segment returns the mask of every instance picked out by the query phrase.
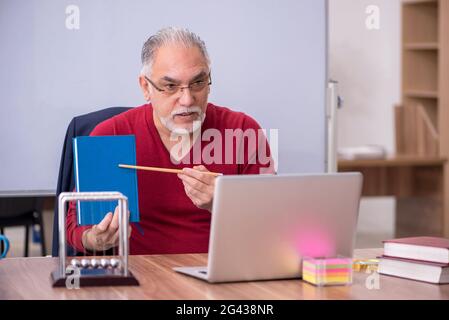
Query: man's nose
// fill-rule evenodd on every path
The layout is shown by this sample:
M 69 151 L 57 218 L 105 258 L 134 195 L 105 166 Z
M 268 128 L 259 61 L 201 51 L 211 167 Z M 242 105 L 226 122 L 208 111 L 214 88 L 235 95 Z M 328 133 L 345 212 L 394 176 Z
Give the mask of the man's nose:
M 191 106 L 194 102 L 194 98 L 191 93 L 189 88 L 183 87 L 185 88 L 180 89 L 181 91 L 181 95 L 179 99 L 179 103 L 184 106 Z

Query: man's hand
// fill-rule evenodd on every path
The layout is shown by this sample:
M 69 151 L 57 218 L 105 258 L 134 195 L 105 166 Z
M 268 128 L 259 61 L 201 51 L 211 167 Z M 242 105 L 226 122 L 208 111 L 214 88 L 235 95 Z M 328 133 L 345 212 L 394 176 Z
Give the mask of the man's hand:
M 178 174 L 178 176 L 182 181 L 185 191 L 187 195 L 198 208 L 205 209 L 211 212 L 215 185 L 215 181 L 216 177 L 201 172 L 208 172 L 208 170 L 202 165 L 199 166 L 194 166 L 193 169 L 189 168 L 184 168 L 182 174 Z
M 119 218 L 118 205 L 115 210 L 113 215 L 110 211 L 99 224 L 95 225 L 91 228 L 84 231 L 82 237 L 82 244 L 86 250 L 95 251 L 104 251 L 114 247 L 118 247 L 119 235 L 119 229 L 118 216 Z M 132 230 L 130 225 L 128 231 L 129 238 Z M 128 213 L 128 220 L 129 218 L 129 211 Z

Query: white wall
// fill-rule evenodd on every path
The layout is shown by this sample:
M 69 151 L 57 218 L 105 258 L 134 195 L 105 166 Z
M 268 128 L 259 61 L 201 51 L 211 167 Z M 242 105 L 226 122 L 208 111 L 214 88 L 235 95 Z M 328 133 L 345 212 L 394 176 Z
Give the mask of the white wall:
M 252 115 L 264 129 L 278 129 L 278 173 L 307 172 L 323 172 L 325 167 L 325 95 L 327 78 L 326 51 L 326 0 L 248 0 L 244 1 L 236 0 L 173 0 L 169 1 L 151 0 L 128 1 L 124 0 L 30 0 L 26 1 L 0 0 L 0 82 L 2 105 L 0 109 L 0 150 L 8 152 L 0 153 L 0 191 L 55 190 L 63 139 L 67 126 L 72 117 L 109 106 L 136 106 L 144 103 L 137 80 L 139 70 L 141 45 L 150 34 L 165 26 L 173 25 L 187 27 L 200 35 L 207 44 L 212 62 L 212 82 L 210 101 Z M 73 30 L 65 26 L 67 5 L 77 5 L 80 13 L 80 28 Z
M 339 90 L 345 101 L 344 108 L 339 111 L 338 120 L 339 124 L 338 143 L 341 147 L 355 146 L 366 144 L 379 144 L 385 146 L 390 153 L 394 151 L 394 132 L 393 105 L 400 102 L 400 0 L 329 0 L 330 22 L 330 76 L 340 83 Z M 369 5 L 377 5 L 380 10 L 380 30 L 368 30 L 364 22 L 369 15 L 364 12 Z
M 330 75 L 332 79 L 339 81 L 339 93 L 344 99 L 344 108 L 338 111 L 338 147 L 350 147 L 371 144 L 383 145 L 389 153 L 394 153 L 394 121 L 393 106 L 400 102 L 400 0 L 329 0 L 330 56 Z M 366 234 L 377 233 L 379 240 L 392 234 L 394 223 L 394 209 L 395 203 L 392 198 L 373 198 L 362 200 L 358 232 Z M 380 12 L 380 30 L 368 30 L 365 23 L 368 16 L 366 10 L 369 5 L 379 6 Z

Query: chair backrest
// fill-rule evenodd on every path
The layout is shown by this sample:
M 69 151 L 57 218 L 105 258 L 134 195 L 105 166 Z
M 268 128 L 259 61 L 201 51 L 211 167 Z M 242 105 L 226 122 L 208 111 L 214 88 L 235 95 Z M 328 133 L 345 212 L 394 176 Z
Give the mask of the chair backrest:
M 124 112 L 130 109 L 129 107 L 112 107 L 104 109 L 73 118 L 68 127 L 65 138 L 61 157 L 56 194 L 56 200 L 61 192 L 71 192 L 75 187 L 73 171 L 73 151 L 72 138 L 79 136 L 88 136 L 98 124 L 114 116 Z M 52 256 L 59 256 L 59 246 L 58 207 L 57 199 L 54 214 Z M 67 248 L 68 255 L 76 255 L 74 248 Z

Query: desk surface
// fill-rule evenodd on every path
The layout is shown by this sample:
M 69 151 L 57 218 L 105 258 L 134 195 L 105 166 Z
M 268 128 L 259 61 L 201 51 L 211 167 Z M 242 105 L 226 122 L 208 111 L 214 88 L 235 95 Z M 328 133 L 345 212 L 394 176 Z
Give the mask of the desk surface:
M 445 299 L 449 299 L 449 285 L 435 285 L 380 275 L 379 281 L 380 288 L 369 290 L 365 284 L 370 274 L 359 272 L 354 272 L 354 283 L 349 286 L 340 286 L 319 288 L 299 280 L 262 281 L 242 283 L 210 284 L 172 271 L 172 267 L 179 266 L 192 266 L 205 265 L 207 261 L 207 254 L 187 254 L 177 255 L 130 256 L 130 269 L 142 284 L 138 287 L 112 287 L 82 288 L 78 290 L 70 290 L 63 288 L 52 288 L 50 281 L 50 272 L 57 268 L 57 258 L 11 258 L 0 260 L 0 299 L 156 299 L 297 299 Z M 355 258 L 372 258 L 382 253 L 382 249 L 364 249 L 355 251 Z

